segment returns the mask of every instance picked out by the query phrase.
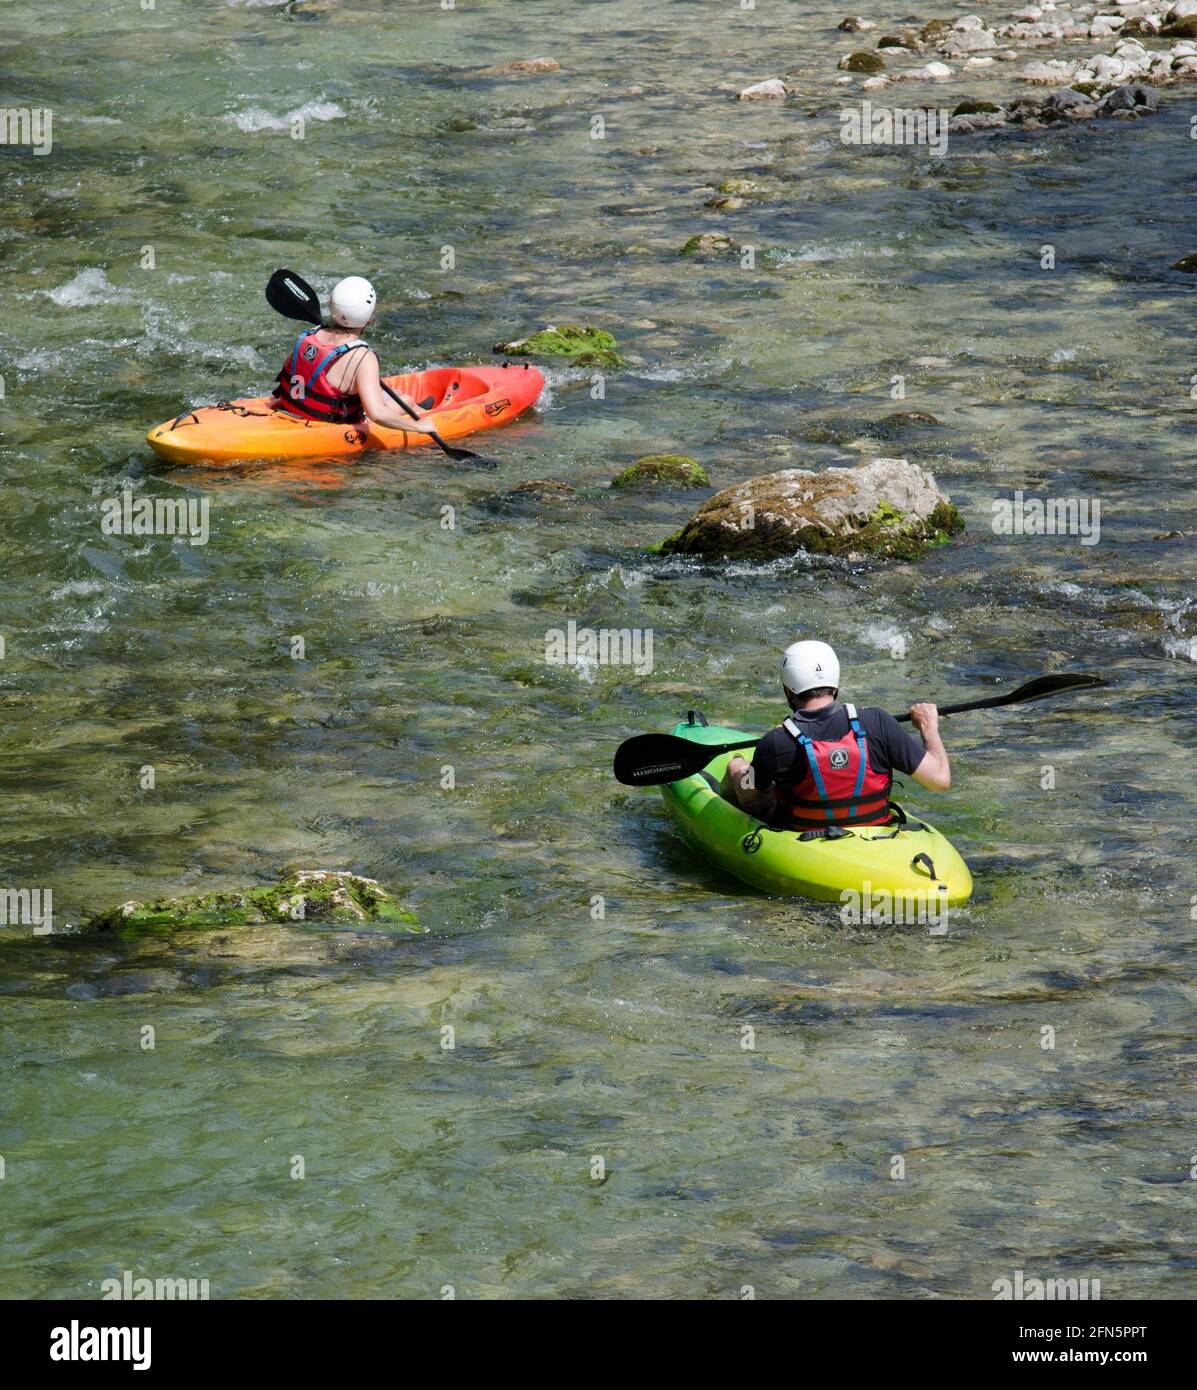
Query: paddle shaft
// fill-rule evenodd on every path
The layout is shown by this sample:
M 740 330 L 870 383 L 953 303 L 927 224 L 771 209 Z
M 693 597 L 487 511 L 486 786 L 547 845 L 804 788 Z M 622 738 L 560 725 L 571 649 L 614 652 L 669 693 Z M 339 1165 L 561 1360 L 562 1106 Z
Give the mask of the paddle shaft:
M 616 752 L 613 766 L 617 779 L 626 785 L 658 785 L 691 776 L 721 755 L 756 746 L 756 738 L 719 745 L 706 745 L 668 734 L 645 734 L 625 741 Z M 1098 687 L 1107 684 L 1101 678 L 1079 674 L 1038 677 L 1007 694 L 941 707 L 939 713 L 944 715 L 1039 700 L 1064 691 Z M 895 717 L 900 721 L 909 721 L 912 717 L 907 713 Z

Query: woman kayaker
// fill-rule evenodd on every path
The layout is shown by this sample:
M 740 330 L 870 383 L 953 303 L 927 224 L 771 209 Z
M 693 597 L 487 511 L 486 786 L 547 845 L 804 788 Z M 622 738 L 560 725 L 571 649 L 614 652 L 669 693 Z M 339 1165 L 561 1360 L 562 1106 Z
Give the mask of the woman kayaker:
M 274 407 L 303 418 L 326 423 L 358 423 L 365 417 L 383 426 L 411 432 L 431 433 L 437 426 L 410 417 L 387 398 L 381 387 L 377 356 L 359 334 L 375 313 L 376 295 L 372 285 L 362 277 L 352 275 L 337 282 L 330 299 L 330 324 L 301 333 L 277 380 L 273 400 Z
M 782 657 L 783 689 L 792 714 L 757 743 L 751 763 L 738 755 L 729 760 L 720 793 L 749 813 L 776 826 L 801 831 L 884 823 L 890 818 L 889 799 L 894 771 L 913 776 L 920 786 L 946 792 L 951 782 L 949 759 L 939 734 L 937 706 L 925 701 L 911 706 L 911 720 L 923 739 L 922 748 L 887 711 L 872 707 L 861 708 L 837 702 L 841 668 L 834 650 L 825 642 L 808 640 L 791 644 Z

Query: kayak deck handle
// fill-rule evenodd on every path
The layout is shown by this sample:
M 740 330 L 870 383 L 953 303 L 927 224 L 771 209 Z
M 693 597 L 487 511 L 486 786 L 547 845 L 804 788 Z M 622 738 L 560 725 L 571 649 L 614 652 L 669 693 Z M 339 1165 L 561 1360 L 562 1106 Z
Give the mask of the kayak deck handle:
M 934 881 L 938 882 L 939 878 L 932 860 L 930 856 L 925 852 L 920 852 L 913 857 L 910 867 L 914 868 L 921 863 L 925 864 L 930 877 Z

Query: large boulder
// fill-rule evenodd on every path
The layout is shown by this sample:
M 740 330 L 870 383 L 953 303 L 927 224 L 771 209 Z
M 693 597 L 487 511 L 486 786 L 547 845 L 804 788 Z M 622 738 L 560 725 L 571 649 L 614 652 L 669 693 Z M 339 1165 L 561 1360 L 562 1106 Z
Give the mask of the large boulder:
M 170 932 L 174 930 L 248 925 L 252 926 L 290 924 L 307 921 L 354 926 L 375 923 L 418 932 L 417 916 L 374 880 L 342 871 L 310 870 L 287 875 L 273 886 L 157 899 L 149 902 L 129 901 L 93 915 L 83 922 L 83 931 L 132 935 Z
M 799 550 L 852 557 L 918 558 L 929 545 L 941 544 L 964 526 L 959 514 L 928 472 L 904 459 L 877 458 L 866 464 L 822 470 L 788 469 L 727 488 L 707 500 L 681 531 L 661 544 L 660 553 L 770 560 Z

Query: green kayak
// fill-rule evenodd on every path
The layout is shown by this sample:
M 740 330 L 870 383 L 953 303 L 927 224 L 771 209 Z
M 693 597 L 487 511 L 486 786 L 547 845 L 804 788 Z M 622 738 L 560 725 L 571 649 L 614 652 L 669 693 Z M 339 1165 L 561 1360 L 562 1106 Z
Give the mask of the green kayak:
M 887 896 L 895 903 L 930 912 L 967 902 L 973 889 L 968 866 L 948 839 L 930 825 L 898 814 L 890 825 L 860 826 L 840 838 L 800 838 L 798 832 L 774 829 L 746 814 L 719 795 L 718 788 L 731 753 L 716 756 L 702 773 L 662 786 L 665 801 L 686 843 L 704 860 L 768 894 L 849 903 L 854 893 L 884 904 Z M 698 743 L 727 744 L 743 738 L 746 757 L 757 736 L 731 728 L 681 722 L 670 733 Z

